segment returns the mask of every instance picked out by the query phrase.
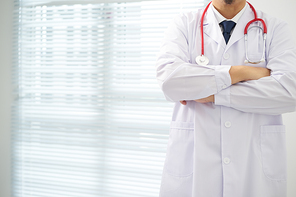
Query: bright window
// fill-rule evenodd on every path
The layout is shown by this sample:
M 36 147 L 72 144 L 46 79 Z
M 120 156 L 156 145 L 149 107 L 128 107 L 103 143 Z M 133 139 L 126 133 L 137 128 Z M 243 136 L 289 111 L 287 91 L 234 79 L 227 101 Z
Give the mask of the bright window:
M 122 1 L 94 0 L 90 1 L 52 0 L 15 0 L 15 32 L 14 71 L 15 99 L 13 107 L 12 127 L 13 143 L 13 197 L 157 197 L 158 193 L 166 148 L 172 105 L 165 100 L 155 80 L 155 58 L 162 40 L 164 30 L 173 17 L 180 12 L 196 9 L 205 5 L 205 1 Z

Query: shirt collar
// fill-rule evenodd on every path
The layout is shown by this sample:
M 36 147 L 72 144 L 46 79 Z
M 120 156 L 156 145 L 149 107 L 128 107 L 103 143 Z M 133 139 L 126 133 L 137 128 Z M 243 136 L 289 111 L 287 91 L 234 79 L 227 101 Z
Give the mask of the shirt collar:
M 225 20 L 229 21 L 233 21 L 233 22 L 237 23 L 240 17 L 241 17 L 245 10 L 247 6 L 247 3 L 246 3 L 243 9 L 236 15 L 231 19 L 227 19 L 219 13 L 216 9 L 212 4 L 210 5 L 212 10 L 214 11 L 216 18 L 218 22 L 219 25 L 221 22 Z

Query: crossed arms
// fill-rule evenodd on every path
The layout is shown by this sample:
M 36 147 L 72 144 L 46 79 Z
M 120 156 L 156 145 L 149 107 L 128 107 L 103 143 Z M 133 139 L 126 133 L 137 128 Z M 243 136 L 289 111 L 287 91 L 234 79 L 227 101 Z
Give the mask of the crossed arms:
M 257 80 L 264 77 L 270 76 L 270 70 L 266 68 L 257 67 L 245 66 L 232 66 L 229 71 L 229 72 L 231 79 L 231 84 L 233 85 L 239 82 L 253 80 Z M 210 95 L 210 96 L 204 98 L 193 100 L 200 103 L 216 102 L 215 101 L 215 97 L 214 95 Z M 188 103 L 184 100 L 180 101 L 181 104 L 185 105 Z
M 246 54 L 234 47 L 230 47 L 228 52 L 236 56 L 232 61 L 224 64 L 219 61 L 221 54 L 215 55 L 212 59 L 211 65 L 205 66 L 200 66 L 190 61 L 193 54 L 191 50 L 192 28 L 186 15 L 181 15 L 170 25 L 166 33 L 165 40 L 161 47 L 156 64 L 157 78 L 159 84 L 167 100 L 175 102 L 181 101 L 182 105 L 187 103 L 183 101 L 196 101 L 202 103 L 213 102 L 217 105 L 230 107 L 243 112 L 276 115 L 288 112 L 294 111 L 296 106 L 296 48 L 288 28 L 287 24 L 279 21 L 269 21 L 269 31 L 266 44 L 266 65 L 256 67 L 239 65 L 240 59 Z M 235 62 L 237 66 L 228 65 Z

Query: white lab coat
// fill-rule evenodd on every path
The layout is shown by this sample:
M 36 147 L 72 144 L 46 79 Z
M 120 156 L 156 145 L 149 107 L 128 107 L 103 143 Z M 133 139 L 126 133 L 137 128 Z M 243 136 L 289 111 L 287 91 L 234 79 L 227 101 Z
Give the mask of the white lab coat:
M 247 22 L 255 18 L 252 11 L 249 5 L 239 20 L 227 45 L 226 44 L 212 9 L 208 10 L 204 23 L 205 55 L 209 58 L 210 62 L 208 66 L 200 66 L 195 63 L 195 57 L 201 54 L 200 25 L 200 20 L 203 10 L 181 14 L 169 26 L 157 60 L 157 79 L 167 100 L 175 102 L 165 163 L 163 173 L 160 193 L 160 197 L 286 197 L 286 155 L 285 128 L 282 122 L 281 113 L 295 111 L 296 85 L 296 51 L 286 23 L 258 11 L 258 16 L 266 21 L 268 30 L 265 53 L 266 61 L 257 65 L 245 64 L 245 47 L 243 31 Z M 262 78 L 258 80 L 248 81 L 232 85 L 229 73 L 230 66 L 245 65 L 265 67 L 271 69 L 271 76 Z M 249 34 L 249 43 L 251 47 L 248 55 L 254 59 L 260 59 L 262 52 L 262 43 L 257 44 L 260 36 L 256 30 Z M 206 97 L 215 94 L 215 103 L 200 104 L 192 100 Z M 179 100 L 188 100 L 186 107 L 180 104 Z M 261 25 L 259 22 L 252 25 Z

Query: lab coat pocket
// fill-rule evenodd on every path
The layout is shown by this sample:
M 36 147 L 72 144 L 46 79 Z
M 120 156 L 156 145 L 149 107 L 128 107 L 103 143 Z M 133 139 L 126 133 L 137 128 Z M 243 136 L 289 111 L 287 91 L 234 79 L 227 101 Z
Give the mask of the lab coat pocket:
M 183 122 L 172 122 L 171 126 L 170 135 L 168 143 L 166 159 L 164 168 L 165 172 L 173 176 L 180 177 L 185 177 L 191 175 L 193 171 L 193 160 L 194 138 L 194 128 L 193 123 Z
M 286 170 L 287 166 L 286 155 L 286 143 L 285 126 L 281 125 L 270 125 L 268 126 L 262 126 L 261 129 L 261 143 L 262 161 L 262 165 L 265 176 L 272 180 L 281 181 L 285 181 L 286 179 Z

